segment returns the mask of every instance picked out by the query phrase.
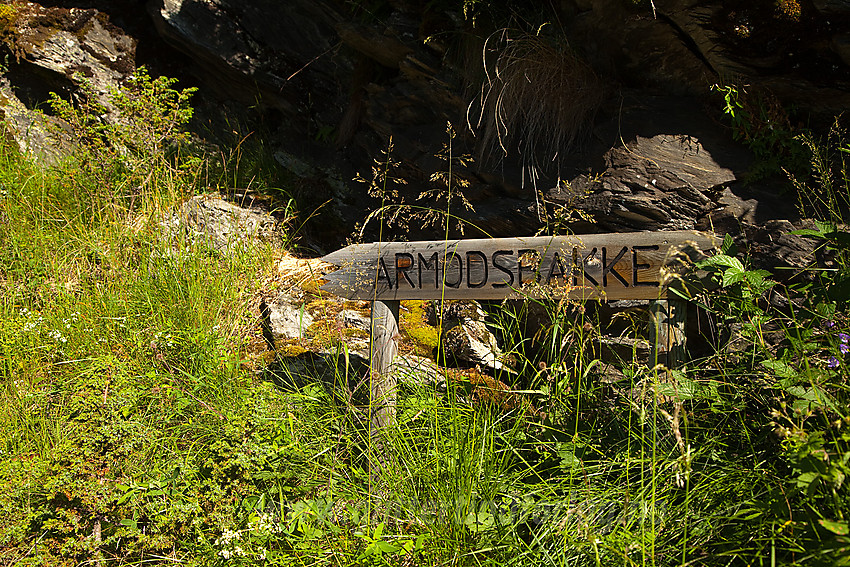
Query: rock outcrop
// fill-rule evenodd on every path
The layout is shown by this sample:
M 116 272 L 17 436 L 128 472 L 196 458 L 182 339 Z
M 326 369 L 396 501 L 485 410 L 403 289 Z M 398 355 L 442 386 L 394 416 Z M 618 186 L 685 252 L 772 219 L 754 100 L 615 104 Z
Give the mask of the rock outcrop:
M 557 229 L 581 232 L 718 227 L 743 233 L 770 220 L 793 220 L 794 212 L 743 181 L 754 160 L 747 150 L 733 143 L 719 116 L 720 101 L 708 87 L 737 78 L 755 83 L 784 101 L 821 117 L 850 106 L 850 68 L 845 36 L 850 13 L 844 0 L 769 3 L 659 0 L 648 6 L 615 0 L 573 0 L 559 3 L 547 17 L 562 26 L 496 32 L 499 23 L 481 15 L 474 20 L 448 7 L 391 1 L 369 14 L 361 5 L 330 0 L 238 3 L 231 0 L 148 0 L 146 21 L 136 3 L 60 0 L 50 3 L 12 2 L 0 24 L 0 37 L 11 55 L 4 98 L 8 132 L 22 150 L 38 146 L 47 160 L 49 142 L 29 111 L 45 102 L 49 90 L 72 96 L 84 75 L 103 96 L 140 63 L 153 62 L 202 86 L 196 102 L 206 127 L 236 129 L 239 135 L 262 124 L 266 147 L 289 176 L 288 186 L 305 218 L 318 210 L 304 229 L 311 247 L 324 252 L 338 247 L 353 234 L 370 212 L 385 204 L 405 213 L 431 207 L 437 211 L 428 221 L 414 212 L 406 222 L 378 229 L 378 222 L 367 223 L 362 238 L 431 238 L 445 233 L 444 210 L 464 220 L 465 236 L 511 236 Z M 522 90 L 492 77 L 524 41 L 566 67 L 546 78 L 530 67 L 525 75 L 533 88 Z M 406 182 L 385 195 L 351 179 L 391 162 L 391 175 Z M 513 100 L 515 106 L 490 104 L 493 99 Z M 585 110 L 566 113 L 571 101 Z M 561 141 L 547 147 L 548 132 Z M 522 117 L 505 121 L 508 110 Z M 530 93 L 541 92 L 537 105 Z
M 218 250 L 223 250 L 238 247 L 254 240 L 262 241 L 274 246 L 282 246 L 285 241 L 285 232 L 280 219 L 273 216 L 262 202 L 255 202 L 251 197 L 243 195 L 240 204 L 233 203 L 216 195 L 203 195 L 193 197 L 183 203 L 175 215 L 163 222 L 164 228 L 171 233 L 173 237 L 185 239 L 192 242 L 202 243 Z
M 7 66 L 0 82 L 0 110 L 5 121 L 6 134 L 22 152 L 29 153 L 48 164 L 54 163 L 70 152 L 69 137 L 63 135 L 64 123 L 55 117 L 44 115 L 51 91 L 67 97 L 75 92 L 85 80 L 102 105 L 111 110 L 109 94 L 135 67 L 135 53 L 136 41 L 96 9 L 46 6 L 30 2 L 8 3 L 2 38 L 8 49 Z
M 63 136 L 65 125 L 62 121 L 53 117 L 47 116 L 28 107 L 18 98 L 8 78 L 2 77 L 0 81 L 0 120 L 2 120 L 6 138 L 20 153 L 32 156 L 41 163 L 49 166 L 57 164 L 71 152 L 71 141 L 67 136 Z
M 135 56 L 136 40 L 111 23 L 106 15 L 94 9 L 51 7 L 28 2 L 12 4 L 15 16 L 7 42 L 15 59 L 16 71 L 32 74 L 47 84 L 40 88 L 53 88 L 60 93 L 85 81 L 90 83 L 94 91 L 101 96 L 100 101 L 109 107 L 108 93 L 135 68 Z

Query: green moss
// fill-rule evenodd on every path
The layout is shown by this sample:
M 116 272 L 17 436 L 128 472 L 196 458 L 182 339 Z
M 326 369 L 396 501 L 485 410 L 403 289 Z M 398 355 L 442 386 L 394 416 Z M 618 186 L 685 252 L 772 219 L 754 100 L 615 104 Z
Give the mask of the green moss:
M 413 352 L 421 356 L 430 356 L 435 348 L 439 345 L 440 337 L 440 333 L 438 328 L 427 323 L 427 316 L 425 312 L 425 301 L 401 301 L 404 308 L 401 313 L 401 330 L 402 334 L 409 338 L 413 345 Z
M 298 285 L 302 290 L 310 294 L 317 295 L 323 294 L 321 287 L 326 282 L 318 276 L 316 277 L 307 278 Z
M 19 12 L 16 6 L 8 4 L 2 4 L 0 7 L 0 41 L 10 43 L 16 34 L 16 29 L 19 16 Z
M 334 299 L 314 299 L 305 304 L 305 308 L 307 312 L 316 317 L 328 318 L 339 314 L 343 308 L 341 303 Z
M 282 357 L 289 358 L 296 357 L 309 351 L 302 346 L 296 343 L 288 343 L 281 346 L 276 349 L 277 354 Z
M 310 325 L 304 332 L 309 349 L 316 351 L 329 348 L 341 343 L 346 343 L 354 339 L 361 338 L 369 339 L 369 332 L 360 329 L 339 327 L 336 318 L 319 320 Z

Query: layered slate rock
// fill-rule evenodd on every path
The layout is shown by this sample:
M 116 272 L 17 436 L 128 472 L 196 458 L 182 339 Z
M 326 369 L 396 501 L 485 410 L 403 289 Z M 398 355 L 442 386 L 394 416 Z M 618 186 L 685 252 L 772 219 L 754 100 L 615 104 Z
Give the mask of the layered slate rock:
M 40 163 L 48 166 L 57 164 L 73 150 L 70 138 L 65 133 L 66 124 L 59 119 L 36 112 L 29 108 L 19 99 L 7 78 L 0 78 L 0 119 L 3 123 L 5 137 L 20 153 L 32 156 Z
M 108 93 L 125 77 L 135 69 L 136 40 L 111 23 L 106 15 L 94 9 L 47 7 L 32 3 L 16 5 L 17 14 L 13 36 L 9 41 L 17 63 L 29 66 L 28 72 L 37 74 L 52 87 L 65 87 L 87 81 L 100 96 L 100 102 L 109 108 Z
M 679 97 L 647 97 L 630 93 L 620 104 L 616 115 L 595 128 L 594 141 L 585 158 L 598 165 L 588 171 L 565 175 L 563 181 L 543 193 L 543 200 L 548 206 L 547 214 L 552 217 L 579 210 L 571 227 L 578 232 L 694 229 L 705 216 L 718 208 L 725 189 L 738 183 L 751 162 L 750 154 L 742 147 L 728 142 L 724 131 L 704 115 L 693 110 L 698 100 Z
M 611 149 L 605 156 L 606 170 L 599 176 L 580 175 L 567 182 L 563 182 L 546 193 L 546 201 L 551 204 L 575 208 L 591 215 L 598 225 L 612 231 L 694 229 L 698 219 L 716 205 L 708 192 L 736 180 L 733 172 L 717 164 L 697 139 L 679 135 L 662 134 L 649 138 L 639 137 L 625 146 Z

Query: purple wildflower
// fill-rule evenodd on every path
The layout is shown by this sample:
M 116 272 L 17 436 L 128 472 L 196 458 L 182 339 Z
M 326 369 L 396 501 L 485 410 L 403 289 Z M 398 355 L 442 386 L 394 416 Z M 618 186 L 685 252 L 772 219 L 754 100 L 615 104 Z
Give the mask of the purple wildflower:
M 833 321 L 828 321 L 826 322 L 825 323 L 825 327 L 829 329 L 835 326 L 835 322 Z
M 846 355 L 850 350 L 850 345 L 843 343 L 839 345 L 839 349 L 841 353 Z
M 838 367 L 840 363 L 838 359 L 836 357 L 832 356 L 828 359 L 827 366 L 827 367 L 833 369 Z
M 839 341 L 843 344 L 848 344 L 849 341 L 850 343 L 850 336 L 847 335 L 849 334 L 843 333 L 838 333 L 838 337 Z

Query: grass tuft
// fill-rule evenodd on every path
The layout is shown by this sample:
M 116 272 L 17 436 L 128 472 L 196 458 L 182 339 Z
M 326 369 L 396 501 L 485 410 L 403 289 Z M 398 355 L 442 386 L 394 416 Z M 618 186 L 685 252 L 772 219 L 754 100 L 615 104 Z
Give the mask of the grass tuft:
M 567 46 L 557 45 L 541 36 L 521 33 L 506 29 L 492 35 L 485 44 L 483 55 L 486 77 L 479 100 L 470 106 L 470 112 L 477 117 L 473 130 L 477 132 L 479 161 L 498 163 L 506 156 L 517 151 L 529 173 L 529 179 L 533 182 L 554 163 L 558 165 L 580 139 L 585 130 L 589 127 L 603 97 L 602 84 L 591 69 Z

